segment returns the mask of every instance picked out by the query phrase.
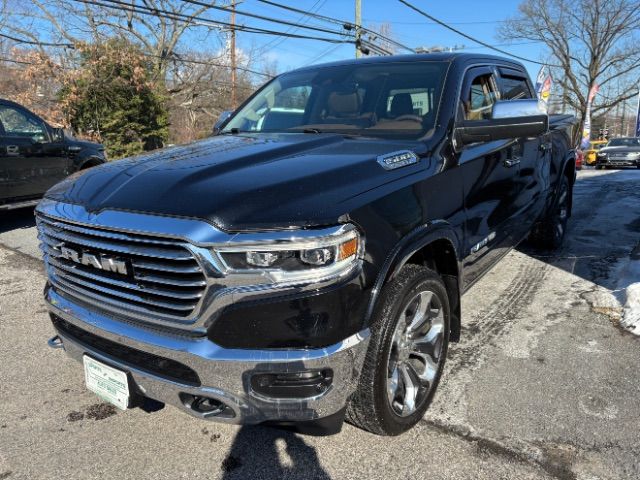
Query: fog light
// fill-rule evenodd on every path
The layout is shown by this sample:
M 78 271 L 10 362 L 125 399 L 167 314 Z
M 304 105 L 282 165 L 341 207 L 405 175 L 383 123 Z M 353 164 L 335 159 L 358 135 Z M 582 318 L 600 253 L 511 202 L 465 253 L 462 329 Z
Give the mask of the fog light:
M 250 382 L 253 391 L 261 395 L 273 398 L 305 398 L 314 397 L 324 393 L 330 388 L 333 380 L 332 370 L 328 369 L 322 370 L 313 370 L 291 373 L 262 373 L 253 375 Z

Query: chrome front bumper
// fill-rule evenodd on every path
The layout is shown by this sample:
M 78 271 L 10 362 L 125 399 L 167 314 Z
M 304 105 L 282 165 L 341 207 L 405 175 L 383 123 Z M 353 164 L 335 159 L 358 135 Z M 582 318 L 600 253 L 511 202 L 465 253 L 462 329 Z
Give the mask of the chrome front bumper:
M 337 413 L 343 408 L 356 387 L 369 340 L 369 331 L 365 330 L 334 345 L 320 349 L 296 350 L 253 350 L 225 349 L 202 337 L 175 336 L 127 323 L 86 308 L 70 301 L 48 286 L 45 290 L 45 298 L 52 314 L 91 334 L 134 349 L 176 361 L 194 370 L 200 378 L 201 386 L 186 385 L 157 376 L 93 348 L 58 330 L 64 348 L 71 357 L 81 362 L 86 354 L 129 373 L 132 380 L 144 396 L 179 408 L 197 417 L 231 423 L 256 424 L 268 421 L 277 422 L 294 422 L 316 420 Z M 249 373 L 294 373 L 299 371 L 330 368 L 333 372 L 333 384 L 324 392 L 315 397 L 299 399 L 268 399 L 252 391 L 249 380 Z M 181 398 L 181 393 L 207 397 L 223 403 L 234 412 L 228 416 L 214 416 L 194 411 Z

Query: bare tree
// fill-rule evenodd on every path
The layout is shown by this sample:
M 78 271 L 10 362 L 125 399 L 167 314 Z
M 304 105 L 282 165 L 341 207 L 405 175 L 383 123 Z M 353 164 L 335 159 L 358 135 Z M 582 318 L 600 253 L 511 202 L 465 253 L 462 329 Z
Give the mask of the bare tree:
M 210 134 L 215 121 L 222 111 L 231 109 L 231 71 L 226 63 L 227 55 L 222 57 L 194 52 L 178 61 L 169 68 L 167 85 L 168 91 L 171 96 L 170 105 L 172 132 L 170 141 L 180 143 Z M 239 100 L 243 102 L 255 89 L 251 77 L 246 71 L 239 70 L 236 85 Z M 239 58 L 244 59 L 242 53 Z
M 176 0 L 144 0 L 140 2 L 107 0 L 98 3 L 88 0 L 31 0 L 31 2 L 22 2 L 18 0 L 0 0 L 7 3 L 8 14 L 12 20 L 2 27 L 43 48 L 52 42 L 67 43 L 72 46 L 81 41 L 99 43 L 115 36 L 120 36 L 141 46 L 155 64 L 159 76 L 163 75 L 180 41 L 187 32 L 195 28 L 208 30 L 207 38 L 213 42 L 212 49 L 217 50 L 222 45 L 218 29 L 214 24 L 199 22 L 198 18 L 206 12 L 209 7 Z M 208 5 L 215 5 L 215 0 L 210 0 Z
M 595 84 L 601 88 L 592 108 L 593 116 L 604 115 L 621 102 L 625 101 L 637 94 L 638 76 L 640 69 L 640 9 L 636 0 L 524 0 L 519 7 L 519 14 L 505 23 L 500 30 L 500 35 L 507 40 L 527 40 L 545 43 L 552 53 L 553 76 L 562 91 L 563 100 L 575 110 L 582 124 L 585 120 L 588 93 Z

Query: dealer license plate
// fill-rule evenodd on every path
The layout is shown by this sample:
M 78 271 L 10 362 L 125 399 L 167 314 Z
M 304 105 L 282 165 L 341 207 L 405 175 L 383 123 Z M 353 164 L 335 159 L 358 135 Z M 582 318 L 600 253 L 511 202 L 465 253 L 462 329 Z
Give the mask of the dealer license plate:
M 120 370 L 113 368 L 85 355 L 83 358 L 86 384 L 87 388 L 104 400 L 125 411 L 129 402 L 129 391 L 127 374 Z

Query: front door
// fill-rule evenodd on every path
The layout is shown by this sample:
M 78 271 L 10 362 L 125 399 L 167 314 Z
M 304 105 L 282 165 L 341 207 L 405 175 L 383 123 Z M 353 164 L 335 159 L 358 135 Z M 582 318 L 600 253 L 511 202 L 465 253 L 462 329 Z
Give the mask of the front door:
M 512 140 L 498 140 L 487 142 L 479 142 L 464 146 L 459 154 L 459 166 L 463 180 L 464 203 L 466 215 L 465 226 L 464 258 L 465 286 L 469 286 L 517 242 L 515 238 L 517 220 L 515 204 L 519 194 L 519 183 L 518 144 Z M 458 116 L 458 120 L 472 121 L 490 118 L 493 105 L 500 97 L 494 69 L 490 67 L 476 67 L 469 70 L 465 76 L 462 88 Z
M 551 163 L 550 134 L 529 138 L 518 138 L 512 147 L 516 160 L 520 162 L 518 179 L 519 187 L 519 195 L 515 203 L 515 208 L 521 221 L 517 223 L 515 232 L 517 240 L 524 238 L 544 211 L 546 200 L 550 186 L 550 169 Z M 500 67 L 499 72 L 502 100 L 514 100 L 535 98 L 533 91 L 526 74 L 522 71 Z
M 48 127 L 42 120 L 27 110 L 12 104 L 0 103 L 0 122 L 2 126 L 0 133 L 0 153 L 1 189 L 0 198 L 26 198 L 40 196 L 50 187 L 70 174 L 71 163 L 63 144 L 52 140 Z

